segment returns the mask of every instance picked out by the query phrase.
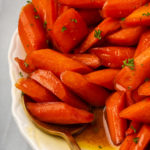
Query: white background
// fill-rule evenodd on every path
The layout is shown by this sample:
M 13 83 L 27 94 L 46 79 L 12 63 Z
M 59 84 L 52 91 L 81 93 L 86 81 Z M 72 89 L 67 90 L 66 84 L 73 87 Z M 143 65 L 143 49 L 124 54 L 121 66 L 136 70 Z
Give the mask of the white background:
M 7 57 L 9 45 L 10 43 L 11 37 L 13 33 L 17 27 L 18 18 L 21 7 L 27 2 L 24 0 L 0 0 L 0 150 L 31 150 L 30 146 L 28 145 L 20 133 L 13 118 L 12 119 L 11 110 L 11 91 L 8 66 L 8 61 Z

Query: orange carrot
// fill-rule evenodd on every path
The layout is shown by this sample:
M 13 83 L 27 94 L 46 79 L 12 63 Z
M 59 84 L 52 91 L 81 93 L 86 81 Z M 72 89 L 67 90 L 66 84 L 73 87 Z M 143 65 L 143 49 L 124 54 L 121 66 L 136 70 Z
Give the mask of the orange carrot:
M 131 91 L 133 100 L 136 102 L 138 102 L 146 98 L 144 97 L 146 96 L 140 96 L 138 93 L 138 89 L 134 89 L 136 90 Z
M 136 57 L 145 50 L 150 47 L 150 31 L 149 30 L 145 32 L 144 32 L 141 37 L 137 48 L 135 52 L 134 57 Z
M 89 0 L 58 0 L 60 3 L 70 6 L 77 8 L 102 8 L 104 3 L 105 3 L 106 0 L 91 0 L 93 1 Z
M 125 59 L 132 58 L 134 54 L 135 49 L 131 47 L 119 47 L 116 46 L 112 47 L 102 47 L 94 48 L 90 49 L 90 52 L 97 55 L 100 59 L 103 66 L 113 68 L 121 68 L 123 64 L 123 62 Z
M 125 104 L 124 93 L 115 92 L 114 94 L 113 94 L 107 99 L 106 104 L 107 119 L 110 133 L 111 137 L 112 140 L 115 145 L 118 145 L 119 144 L 124 140 L 125 136 L 125 132 L 127 125 L 127 124 L 126 120 L 123 119 L 119 117 L 119 115 L 120 111 L 121 111 L 125 108 Z
M 70 105 L 75 107 L 83 109 L 87 109 L 87 105 L 81 101 L 80 100 L 79 98 L 74 95 L 73 94 L 70 90 L 65 87 L 62 83 L 51 71 L 43 70 L 38 70 L 36 71 L 31 74 L 31 78 L 33 79 L 49 90 L 61 100 Z
M 17 57 L 16 56 L 15 60 L 19 65 L 19 66 L 24 72 L 29 73 L 33 72 L 35 69 L 35 68 L 36 67 L 32 66 L 31 62 L 30 65 L 24 60 L 20 59 Z
M 94 118 L 93 114 L 90 113 L 84 110 L 81 110 L 73 107 L 61 102 L 42 103 L 29 103 L 28 101 L 27 106 L 27 107 L 31 114 L 41 121 L 48 122 L 48 123 L 63 124 L 75 124 L 84 123 L 88 123 L 92 122 Z
M 32 62 L 32 66 L 33 65 L 37 68 L 43 69 L 50 70 L 55 74 L 59 76 L 62 72 L 69 70 L 78 72 L 83 73 L 87 73 L 93 70 L 90 69 L 90 68 L 72 59 L 67 57 L 60 53 L 50 49 L 42 49 L 44 50 L 40 50 L 32 52 L 31 54 L 27 56 L 27 60 Z
M 49 91 L 33 80 L 28 78 L 27 79 L 23 78 L 22 78 L 18 80 L 16 84 L 16 87 L 22 91 L 24 93 L 29 96 L 34 100 L 37 102 L 55 102 L 59 100 Z
M 108 96 L 108 92 L 104 89 L 103 88 L 93 84 L 87 81 L 84 77 L 85 76 L 83 76 L 78 73 L 73 72 L 69 71 L 65 71 L 67 72 L 63 72 L 60 77 L 62 82 L 67 86 L 74 92 L 77 94 L 84 100 L 90 104 L 94 106 L 103 106 L 105 105 L 105 101 Z
M 136 26 L 140 25 L 149 26 L 150 24 L 150 14 L 149 16 L 150 3 L 147 4 L 139 8 L 134 11 L 126 18 L 125 19 L 123 22 L 123 25 L 126 26 Z
M 56 20 L 58 15 L 57 12 L 57 6 L 58 8 L 57 0 L 32 0 L 32 2 L 38 13 L 41 18 L 42 18 L 43 24 L 49 33 L 50 35 L 50 30 L 52 30 L 52 28 Z
M 91 10 L 87 9 L 79 9 L 78 11 L 81 16 L 84 20 L 88 26 L 97 24 L 98 23 L 102 20 L 102 17 L 100 16 L 99 9 L 89 9 Z
M 134 101 L 132 97 L 132 92 L 130 91 L 126 91 L 126 102 L 127 106 L 129 106 L 135 103 L 134 102 Z
M 119 150 L 128 150 L 133 142 L 133 140 L 136 136 L 136 134 L 134 134 L 132 135 L 126 136 L 126 137 L 122 144 L 121 145 Z
M 76 50 L 76 53 L 83 53 L 93 46 L 95 44 L 102 39 L 107 35 L 119 29 L 120 28 L 120 24 L 119 21 L 111 18 L 107 18 L 99 24 L 88 36 L 83 42 L 80 47 Z
M 43 48 L 47 48 L 48 46 L 46 40 L 47 42 L 46 34 L 40 19 L 38 14 L 34 10 L 34 8 L 32 4 L 28 4 L 23 7 L 21 12 L 20 15 L 19 19 L 18 28 L 19 36 L 24 47 L 26 52 L 29 53 L 32 51 L 37 50 Z
M 85 65 L 94 69 L 99 68 L 97 67 L 101 66 L 101 64 L 100 60 L 96 55 L 92 54 L 67 54 L 65 55 L 75 60 L 80 62 Z
M 141 85 L 138 89 L 138 94 L 141 96 L 150 96 L 150 81 L 147 81 Z
M 116 88 L 119 90 L 131 90 L 131 91 L 137 88 L 145 79 L 148 75 L 149 74 L 150 66 L 150 48 L 148 48 L 148 49 L 144 51 L 137 57 L 133 60 L 132 61 L 130 65 L 132 65 L 132 67 L 125 66 L 120 72 L 117 76 L 116 79 Z
M 150 140 L 150 126 L 148 125 L 143 125 L 143 126 L 139 132 L 137 136 L 138 137 L 136 137 L 132 140 L 134 141 L 131 146 L 129 150 L 144 150 L 148 144 Z
M 112 34 L 107 37 L 108 42 L 112 44 L 124 46 L 132 46 L 138 43 L 140 37 L 144 30 L 144 28 L 139 26 L 138 27 L 134 27 L 122 29 L 120 31 L 116 31 L 118 32 Z
M 139 131 L 141 127 L 141 123 L 135 121 L 131 121 L 129 128 L 126 130 L 126 134 L 127 136 L 133 134 L 138 133 L 138 131 Z
M 102 69 L 104 70 L 100 70 L 93 72 L 90 73 L 83 76 L 90 82 L 101 86 L 102 86 L 111 90 L 114 90 L 114 80 L 116 76 L 119 72 L 119 70 L 117 69 Z
M 56 43 L 57 49 L 64 53 L 67 53 L 71 51 L 74 47 L 78 45 L 88 33 L 88 29 L 86 24 L 82 17 L 80 15 L 75 9 L 71 8 L 65 12 L 59 17 L 58 18 L 55 23 L 53 27 L 52 34 L 53 32 L 53 38 Z
M 128 107 L 122 111 L 120 113 L 120 117 L 135 121 L 145 123 L 150 123 L 150 98 L 147 98 Z
M 107 0 L 103 8 L 102 13 L 103 11 L 103 16 L 106 17 L 120 18 L 128 16 L 131 12 L 143 5 L 147 3 L 149 1 L 147 0 L 123 0 L 125 1 L 119 0 Z
M 69 9 L 71 8 L 69 6 L 58 3 L 58 16 L 60 16 L 61 15 Z

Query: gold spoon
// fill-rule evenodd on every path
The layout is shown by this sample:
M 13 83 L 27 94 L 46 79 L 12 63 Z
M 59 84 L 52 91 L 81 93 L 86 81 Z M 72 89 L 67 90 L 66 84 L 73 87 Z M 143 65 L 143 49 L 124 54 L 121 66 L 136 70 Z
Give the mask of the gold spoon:
M 79 133 L 80 132 L 86 128 L 87 124 L 77 125 L 67 125 L 69 126 L 61 125 L 57 125 L 45 123 L 38 120 L 31 115 L 28 111 L 26 106 L 26 102 L 29 101 L 27 96 L 25 95 L 23 96 L 22 97 L 22 102 L 23 108 L 28 118 L 41 130 L 48 134 L 49 134 L 61 137 L 67 142 L 70 147 L 71 150 L 81 150 L 79 146 L 75 140 L 72 135 L 75 134 Z

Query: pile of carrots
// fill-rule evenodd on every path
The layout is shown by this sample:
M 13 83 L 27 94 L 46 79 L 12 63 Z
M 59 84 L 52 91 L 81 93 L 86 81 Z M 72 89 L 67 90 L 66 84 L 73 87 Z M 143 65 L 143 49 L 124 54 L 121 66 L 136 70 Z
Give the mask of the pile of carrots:
M 110 134 L 114 145 L 121 145 L 119 150 L 143 150 L 150 147 L 150 72 L 150 5 L 149 0 L 31 0 L 22 8 L 19 19 L 18 30 L 21 41 L 27 54 L 26 59 L 15 58 L 21 69 L 28 74 L 27 78 L 22 77 L 16 84 L 17 88 L 30 97 L 32 101 L 27 103 L 27 107 L 31 114 L 41 121 L 57 124 L 67 124 L 90 123 L 94 120 L 94 116 L 90 110 L 91 106 L 96 107 L 102 107 L 106 106 L 107 120 Z

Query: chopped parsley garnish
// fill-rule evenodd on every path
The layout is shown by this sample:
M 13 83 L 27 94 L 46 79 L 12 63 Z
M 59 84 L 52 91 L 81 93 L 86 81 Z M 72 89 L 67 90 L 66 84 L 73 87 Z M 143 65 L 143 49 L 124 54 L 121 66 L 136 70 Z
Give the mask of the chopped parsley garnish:
M 73 19 L 75 18 L 71 19 L 71 21 L 77 23 L 77 19 Z
M 131 88 L 131 86 L 128 86 L 128 90 L 132 89 Z
M 130 68 L 132 70 L 136 69 L 135 68 L 134 63 L 134 58 L 129 59 L 131 58 L 124 60 L 123 63 L 122 68 L 124 68 L 126 66 Z
M 121 18 L 121 21 L 125 21 L 125 18 Z
M 31 26 L 35 25 L 31 23 L 30 26 Z
M 147 77 L 145 80 L 145 82 L 150 81 L 149 77 L 148 79 Z
M 28 65 L 25 61 L 24 64 L 26 68 L 30 65 L 29 64 Z
M 98 148 L 101 149 L 102 149 L 102 146 L 99 145 Z
M 22 96 L 24 96 L 24 92 L 22 90 L 21 95 Z
M 98 30 L 95 30 L 94 37 L 100 40 L 101 40 L 102 37 L 101 36 L 102 30 L 101 32 L 98 28 Z
M 144 16 L 150 16 L 150 12 L 148 12 L 146 13 L 141 14 Z
M 31 1 L 26 1 L 27 3 L 31 3 Z
M 68 29 L 64 26 L 63 26 L 61 30 L 61 32 L 63 32 Z
M 34 8 L 34 12 L 37 12 L 36 8 Z
M 22 72 L 19 72 L 20 77 L 24 77 L 23 76 Z
M 45 20 L 43 25 L 45 29 L 47 25 L 47 21 L 46 22 Z
M 135 133 L 136 133 L 136 129 L 132 126 L 130 127 L 134 132 Z
M 134 139 L 133 137 L 133 142 L 135 142 L 137 144 L 139 140 L 139 137 L 135 137 Z
M 53 29 L 48 29 L 48 31 L 51 31 Z
M 35 19 L 39 19 L 40 17 L 41 16 L 37 15 L 36 14 Z

